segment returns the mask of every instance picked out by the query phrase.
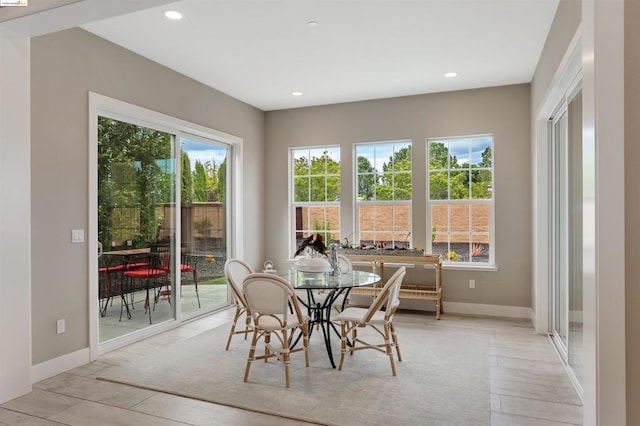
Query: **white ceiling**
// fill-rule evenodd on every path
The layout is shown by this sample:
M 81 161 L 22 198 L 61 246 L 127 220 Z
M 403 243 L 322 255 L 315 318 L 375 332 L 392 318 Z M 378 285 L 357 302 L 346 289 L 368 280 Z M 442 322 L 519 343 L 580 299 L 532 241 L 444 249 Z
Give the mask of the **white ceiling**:
M 555 13 L 559 0 L 184 0 L 165 6 L 141 11 L 85 25 L 84 29 L 265 111 L 290 108 L 530 82 Z M 181 21 L 169 21 L 161 13 L 168 9 L 178 10 L 185 15 Z M 446 78 L 444 74 L 451 71 L 459 73 L 456 78 Z M 308 21 L 318 21 L 318 27 L 309 28 Z M 302 96 L 291 96 L 294 91 L 304 92 Z

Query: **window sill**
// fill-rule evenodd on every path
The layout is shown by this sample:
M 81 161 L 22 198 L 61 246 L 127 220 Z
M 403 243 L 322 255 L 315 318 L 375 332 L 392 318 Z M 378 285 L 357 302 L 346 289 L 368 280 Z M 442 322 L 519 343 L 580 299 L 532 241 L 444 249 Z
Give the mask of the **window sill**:
M 485 265 L 475 264 L 463 263 L 443 262 L 442 268 L 446 270 L 458 270 L 473 271 L 477 271 L 498 272 L 498 267 L 494 265 L 488 265 L 490 264 Z
M 442 270 L 454 270 L 477 271 L 496 272 L 498 271 L 498 267 L 494 265 L 486 265 L 463 263 L 442 262 Z M 416 265 L 409 263 L 405 263 L 401 262 L 391 262 L 393 263 L 385 262 L 384 267 L 398 268 L 404 266 L 408 269 L 416 268 Z M 353 266 L 371 266 L 370 262 L 353 261 Z M 422 267 L 425 269 L 434 269 L 433 265 L 426 264 Z

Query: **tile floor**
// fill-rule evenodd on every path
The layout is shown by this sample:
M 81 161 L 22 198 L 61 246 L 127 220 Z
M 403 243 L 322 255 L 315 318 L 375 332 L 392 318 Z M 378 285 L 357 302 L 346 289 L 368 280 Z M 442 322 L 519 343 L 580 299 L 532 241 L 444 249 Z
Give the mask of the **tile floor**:
M 225 310 L 104 355 L 98 360 L 35 384 L 32 392 L 0 406 L 0 425 L 130 425 L 298 425 L 305 424 L 282 418 L 126 386 L 94 379 L 99 371 L 109 365 L 126 363 L 170 342 L 186 339 L 210 329 L 228 323 L 234 311 Z M 547 337 L 534 334 L 529 321 L 480 317 L 444 315 L 442 321 L 437 321 L 431 316 L 427 316 L 426 325 L 452 333 L 473 331 L 487 336 L 489 340 L 491 426 L 552 426 L 582 424 L 582 404 Z M 399 315 L 425 315 L 412 312 L 403 312 Z M 416 419 L 416 426 L 422 423 Z

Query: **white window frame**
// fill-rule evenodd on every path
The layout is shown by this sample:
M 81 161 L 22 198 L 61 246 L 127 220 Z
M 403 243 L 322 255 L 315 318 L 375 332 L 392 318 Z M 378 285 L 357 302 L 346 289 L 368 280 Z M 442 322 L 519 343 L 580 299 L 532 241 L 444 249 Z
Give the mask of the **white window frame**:
M 486 268 L 495 270 L 496 266 L 495 257 L 495 197 L 496 193 L 495 182 L 495 139 L 493 134 L 475 134 L 477 135 L 454 136 L 427 138 L 426 143 L 426 223 L 426 227 L 428 234 L 426 239 L 428 252 L 433 253 L 432 232 L 432 207 L 435 205 L 465 205 L 469 206 L 478 205 L 489 205 L 489 258 L 488 262 L 454 261 L 443 259 L 444 264 L 450 269 L 458 268 L 465 269 L 469 268 L 476 269 L 482 269 Z M 491 137 L 491 170 L 492 178 L 491 199 L 452 199 L 432 200 L 430 189 L 430 142 L 461 140 L 469 139 L 469 151 L 471 151 L 471 141 L 475 138 L 481 138 L 484 137 Z M 469 231 L 464 234 L 468 234 L 470 239 L 469 245 L 471 245 L 473 235 L 480 235 L 472 232 L 472 215 L 469 213 Z M 451 236 L 450 223 L 450 213 L 448 216 L 448 235 Z M 447 168 L 447 172 L 459 170 Z M 450 238 L 448 240 L 450 244 Z
M 395 226 L 395 214 L 392 215 L 392 225 L 390 230 L 379 230 L 374 226 L 373 231 L 360 231 L 360 208 L 364 206 L 379 207 L 386 207 L 390 206 L 394 209 L 398 206 L 406 206 L 409 213 L 409 228 L 404 239 L 394 240 L 395 243 L 401 243 L 409 248 L 413 246 L 412 230 L 413 228 L 413 216 L 412 212 L 413 188 L 412 189 L 411 199 L 407 200 L 359 200 L 359 193 L 358 188 L 359 184 L 358 161 L 358 147 L 391 144 L 407 144 L 412 147 L 412 155 L 413 153 L 413 142 L 410 140 L 393 140 L 389 141 L 382 141 L 358 143 L 353 145 L 354 177 L 354 244 L 358 245 L 362 244 L 360 236 L 363 233 L 375 235 L 380 234 L 393 234 Z M 411 179 L 413 179 L 413 158 L 412 160 Z M 383 171 L 377 171 L 379 175 Z M 374 237 L 374 242 L 378 240 Z M 371 164 L 375 169 L 375 165 Z
M 297 248 L 297 244 L 296 233 L 298 232 L 296 224 L 296 208 L 323 208 L 325 212 L 325 219 L 327 216 L 326 212 L 327 208 L 338 208 L 338 224 L 337 228 L 333 227 L 329 230 L 322 231 L 329 232 L 333 234 L 337 233 L 340 239 L 341 233 L 341 194 L 338 200 L 332 201 L 317 202 L 313 201 L 299 202 L 295 201 L 294 193 L 295 187 L 295 178 L 294 174 L 295 170 L 294 163 L 295 157 L 294 153 L 297 151 L 309 151 L 318 150 L 337 149 L 341 158 L 341 146 L 333 144 L 332 145 L 310 146 L 290 147 L 288 151 L 289 155 L 288 164 L 289 170 L 288 174 L 289 178 L 288 198 L 290 221 L 289 219 L 290 227 L 289 250 L 292 256 Z M 342 192 L 342 181 L 341 176 L 342 166 L 339 158 L 338 163 L 341 165 L 339 174 L 308 175 L 309 177 L 316 176 L 330 176 L 337 177 L 340 183 L 340 195 Z M 323 241 L 327 246 L 332 241 Z M 309 229 L 308 231 L 316 232 L 316 230 Z

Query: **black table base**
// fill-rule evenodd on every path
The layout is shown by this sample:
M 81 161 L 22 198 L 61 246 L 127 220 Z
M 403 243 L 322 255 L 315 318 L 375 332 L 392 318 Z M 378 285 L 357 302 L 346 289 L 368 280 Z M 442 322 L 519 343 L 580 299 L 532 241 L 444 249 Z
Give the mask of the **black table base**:
M 334 304 L 343 293 L 344 295 L 343 303 L 341 308 L 344 309 L 344 305 L 346 301 L 351 288 L 336 288 L 329 291 L 322 303 L 316 301 L 314 290 L 307 288 L 307 300 L 303 300 L 303 298 L 297 297 L 307 310 L 309 317 L 309 338 L 310 338 L 316 325 L 321 328 L 328 356 L 332 367 L 336 368 L 335 362 L 333 356 L 331 342 L 331 330 L 340 338 L 341 335 L 335 324 L 331 320 L 331 312 Z M 293 346 L 295 346 L 300 337 L 299 335 Z

